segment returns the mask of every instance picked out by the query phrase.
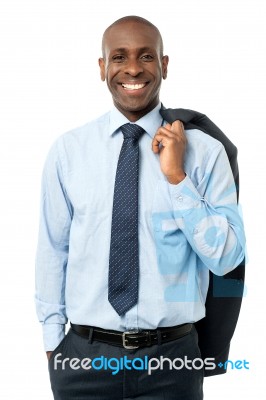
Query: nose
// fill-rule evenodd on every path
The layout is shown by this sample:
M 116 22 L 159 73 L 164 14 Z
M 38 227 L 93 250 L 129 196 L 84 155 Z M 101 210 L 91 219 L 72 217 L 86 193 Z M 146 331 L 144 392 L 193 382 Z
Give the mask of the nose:
M 141 64 L 140 60 L 136 59 L 128 59 L 125 65 L 124 69 L 124 73 L 128 74 L 132 76 L 136 76 L 143 72 L 143 68 Z

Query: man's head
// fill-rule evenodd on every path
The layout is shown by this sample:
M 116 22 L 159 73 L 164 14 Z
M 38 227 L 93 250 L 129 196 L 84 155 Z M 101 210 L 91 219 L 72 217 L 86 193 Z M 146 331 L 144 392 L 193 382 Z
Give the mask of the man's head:
M 166 79 L 167 74 L 168 56 L 163 56 L 163 43 L 159 30 L 152 24 L 148 21 L 140 17 L 134 16 L 128 16 L 118 20 L 108 27 L 104 33 L 102 43 L 102 58 L 98 59 L 101 73 L 101 79 L 106 81 L 113 98 L 114 105 L 132 122 L 136 121 L 155 107 L 159 101 L 159 93 L 162 79 Z

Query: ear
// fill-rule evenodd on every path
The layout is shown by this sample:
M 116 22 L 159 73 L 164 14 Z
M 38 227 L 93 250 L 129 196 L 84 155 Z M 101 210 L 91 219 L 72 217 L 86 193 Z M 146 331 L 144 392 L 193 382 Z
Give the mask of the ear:
M 100 68 L 100 72 L 101 80 L 104 81 L 105 81 L 105 63 L 104 58 L 99 58 L 98 63 Z
M 162 73 L 163 79 L 166 79 L 167 78 L 168 66 L 169 58 L 166 54 L 166 56 L 163 56 L 162 59 Z

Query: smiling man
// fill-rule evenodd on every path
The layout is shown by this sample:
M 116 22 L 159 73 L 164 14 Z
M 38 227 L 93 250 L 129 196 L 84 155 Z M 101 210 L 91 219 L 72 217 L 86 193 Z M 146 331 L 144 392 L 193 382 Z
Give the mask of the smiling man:
M 112 95 L 115 107 L 128 118 L 133 123 L 149 112 L 159 103 L 159 95 L 162 78 L 165 79 L 167 75 L 168 56 L 163 56 L 163 46 L 161 36 L 157 28 L 145 21 L 145 29 L 138 29 L 143 27 L 139 19 L 123 19 L 110 26 L 105 32 L 103 36 L 102 49 L 103 57 L 99 60 L 102 80 L 106 80 L 108 87 Z
M 133 15 L 114 22 L 103 34 L 102 56 L 99 60 L 101 79 L 106 82 L 114 103 L 113 109 L 101 117 L 60 137 L 49 151 L 43 174 L 40 229 L 36 263 L 36 302 L 38 317 L 43 326 L 44 343 L 48 358 L 51 384 L 55 400 L 89 399 L 110 400 L 136 399 L 143 400 L 201 400 L 203 396 L 203 367 L 205 360 L 201 361 L 195 323 L 204 317 L 210 270 L 217 275 L 223 275 L 237 267 L 244 257 L 244 239 L 242 222 L 237 210 L 234 181 L 226 153 L 221 143 L 197 129 L 186 130 L 179 119 L 170 125 L 162 118 L 159 95 L 162 80 L 167 78 L 168 56 L 163 55 L 163 43 L 159 30 L 147 20 Z M 65 326 L 69 320 L 72 327 L 65 336 Z M 212 368 L 210 360 L 206 363 Z

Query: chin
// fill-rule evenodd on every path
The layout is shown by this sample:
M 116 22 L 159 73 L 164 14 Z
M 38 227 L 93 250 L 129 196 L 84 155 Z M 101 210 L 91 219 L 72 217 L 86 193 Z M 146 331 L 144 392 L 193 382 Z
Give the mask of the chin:
M 118 104 L 120 109 L 125 110 L 131 112 L 138 112 L 146 109 L 150 107 L 151 103 L 150 102 L 140 101 L 136 101 L 134 102 L 121 102 L 116 104 Z

